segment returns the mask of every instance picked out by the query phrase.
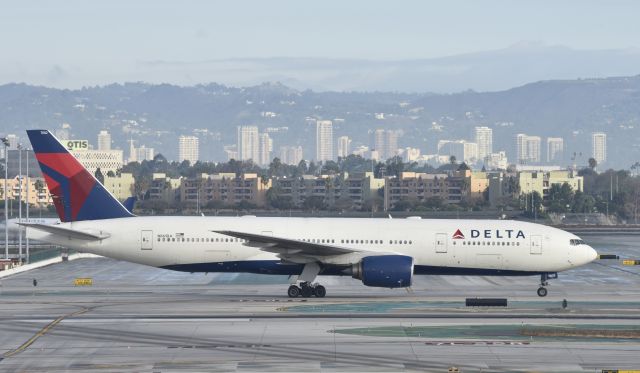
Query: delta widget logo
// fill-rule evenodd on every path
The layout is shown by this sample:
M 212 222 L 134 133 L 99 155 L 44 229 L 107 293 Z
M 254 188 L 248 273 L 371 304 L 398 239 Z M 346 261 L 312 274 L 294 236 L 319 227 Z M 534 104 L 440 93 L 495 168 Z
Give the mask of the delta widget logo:
M 465 239 L 465 237 L 461 231 L 459 230 L 461 229 L 457 229 L 453 236 L 453 239 Z

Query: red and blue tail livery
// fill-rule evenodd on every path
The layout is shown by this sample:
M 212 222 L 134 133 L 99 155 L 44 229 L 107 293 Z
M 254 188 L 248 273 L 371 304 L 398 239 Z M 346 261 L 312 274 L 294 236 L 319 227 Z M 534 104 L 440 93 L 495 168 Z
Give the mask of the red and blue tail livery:
M 54 202 L 55 207 L 61 221 L 66 222 L 120 218 L 133 216 L 92 174 L 88 172 L 66 148 L 48 130 L 26 130 L 40 167 Z

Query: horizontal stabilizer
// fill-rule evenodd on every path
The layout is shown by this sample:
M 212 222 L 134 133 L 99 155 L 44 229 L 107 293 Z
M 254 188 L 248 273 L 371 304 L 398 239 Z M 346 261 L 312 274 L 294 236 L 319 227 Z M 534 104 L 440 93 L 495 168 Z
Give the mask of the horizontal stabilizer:
M 66 237 L 71 239 L 86 240 L 101 240 L 110 237 L 110 234 L 101 231 L 96 233 L 92 232 L 88 232 L 75 230 L 55 225 L 40 224 L 34 223 L 18 223 L 18 224 L 26 227 L 35 229 L 59 236 Z

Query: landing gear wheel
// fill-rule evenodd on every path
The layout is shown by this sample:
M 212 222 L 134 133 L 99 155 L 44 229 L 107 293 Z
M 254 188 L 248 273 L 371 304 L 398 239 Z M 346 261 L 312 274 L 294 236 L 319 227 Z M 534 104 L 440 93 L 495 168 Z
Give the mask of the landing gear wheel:
M 291 285 L 288 289 L 288 296 L 291 298 L 295 298 L 299 296 L 301 292 L 301 289 L 295 285 Z
M 543 297 L 545 297 L 547 294 L 547 289 L 543 287 L 541 287 L 537 289 L 537 292 L 538 296 Z
M 302 297 L 307 298 L 312 296 L 313 294 L 313 290 L 310 286 L 306 285 L 307 286 L 302 286 L 301 291 L 300 293 Z
M 325 287 L 321 285 L 317 285 L 315 288 L 315 295 L 317 298 L 321 298 L 325 297 L 326 293 L 326 291 Z

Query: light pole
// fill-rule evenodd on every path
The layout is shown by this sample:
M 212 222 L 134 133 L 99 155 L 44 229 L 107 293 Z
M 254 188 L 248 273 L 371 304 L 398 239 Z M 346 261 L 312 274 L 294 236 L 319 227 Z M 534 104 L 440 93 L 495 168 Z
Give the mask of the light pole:
M 19 187 L 18 192 L 19 213 L 18 222 L 19 224 L 22 223 L 22 167 L 21 169 L 22 163 L 22 145 L 18 144 L 19 163 L 18 184 Z M 22 258 L 23 254 L 22 247 L 22 227 L 20 224 L 18 227 L 18 234 L 19 232 L 18 240 L 19 254 L 18 259 L 20 266 L 22 263 Z
M 27 187 L 26 194 L 26 222 L 29 223 L 29 192 L 30 188 L 29 167 L 29 163 L 30 159 L 29 154 L 30 150 L 28 148 L 26 151 L 27 158 L 26 156 L 26 189 Z M 30 256 L 29 239 L 28 235 L 25 235 L 26 239 L 26 263 L 28 264 L 30 261 Z
M 5 137 L 1 139 L 1 140 L 4 145 L 5 149 L 5 164 L 4 169 L 5 167 L 4 190 L 4 202 L 5 224 L 5 259 L 9 260 L 8 239 L 8 208 L 7 187 L 7 183 L 8 173 L 7 169 L 8 165 L 7 158 L 8 160 L 8 154 L 9 140 Z

